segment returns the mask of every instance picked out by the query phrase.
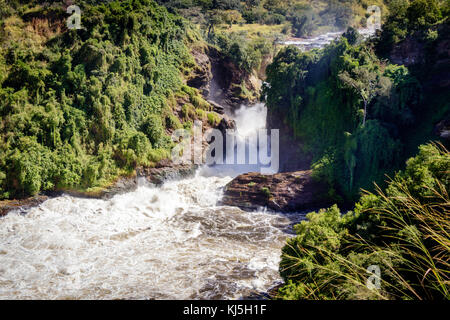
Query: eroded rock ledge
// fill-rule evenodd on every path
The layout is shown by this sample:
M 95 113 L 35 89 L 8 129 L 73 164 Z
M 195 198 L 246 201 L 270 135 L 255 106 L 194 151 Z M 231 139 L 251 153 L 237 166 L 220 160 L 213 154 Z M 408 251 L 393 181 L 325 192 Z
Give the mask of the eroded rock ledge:
M 271 175 L 264 175 L 257 173 L 249 173 L 241 175 L 234 179 L 225 187 L 224 196 L 221 202 L 225 205 L 236 206 L 246 210 L 254 210 L 260 207 L 266 207 L 275 211 L 288 212 L 294 212 L 321 207 L 329 205 L 326 200 L 327 190 L 327 186 L 312 179 L 312 170 L 301 171 Z
M 39 195 L 37 196 L 31 197 L 26 199 L 18 200 L 6 200 L 0 201 L 0 217 L 5 216 L 9 211 L 16 210 L 20 210 L 25 211 L 32 207 L 40 205 L 40 204 L 49 199 L 50 198 L 44 195 Z

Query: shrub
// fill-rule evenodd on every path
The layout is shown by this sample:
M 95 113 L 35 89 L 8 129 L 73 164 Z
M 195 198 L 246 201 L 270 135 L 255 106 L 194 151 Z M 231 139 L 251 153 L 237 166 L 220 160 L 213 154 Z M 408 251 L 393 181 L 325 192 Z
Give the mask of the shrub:
M 164 135 L 164 129 L 160 115 L 156 115 L 152 114 L 147 117 L 143 124 L 143 126 L 142 130 L 147 136 L 151 143 L 154 148 L 158 148 L 161 146 L 161 142 Z
M 53 189 L 81 189 L 109 185 L 120 174 L 134 169 L 136 165 L 145 165 L 169 155 L 170 140 L 165 131 L 183 127 L 175 115 L 168 115 L 168 102 L 174 102 L 177 93 L 181 93 L 200 109 L 209 110 L 209 104 L 202 99 L 198 90 L 184 84 L 183 74 L 195 66 L 195 61 L 190 53 L 192 41 L 201 41 L 199 34 L 185 21 L 150 0 L 102 1 L 82 1 L 84 30 L 59 32 L 54 26 L 42 25 L 46 29 L 40 32 L 40 17 L 52 17 L 46 22 L 57 24 L 67 16 L 61 4 L 56 4 L 49 8 L 38 3 L 30 11 L 24 1 L 0 1 L 0 90 L 0 111 L 2 122 L 0 131 L 0 197 L 22 197 Z M 187 118 L 195 117 L 195 109 L 190 103 Z M 7 21 L 2 19 L 12 15 Z
M 220 123 L 221 119 L 219 115 L 217 113 L 213 112 L 209 112 L 207 115 L 208 121 L 209 124 L 214 127 L 218 125 Z
M 271 197 L 271 193 L 269 188 L 267 187 L 262 187 L 261 190 L 262 194 L 267 198 L 270 198 Z
M 170 113 L 167 117 L 166 115 L 166 124 L 167 128 L 175 130 L 178 129 L 182 128 L 182 126 L 180 120 L 175 115 L 171 114 Z
M 308 214 L 307 219 L 294 227 L 297 236 L 288 240 L 282 251 L 282 258 L 279 271 L 287 284 L 279 291 L 279 298 L 286 299 L 449 299 L 450 238 L 448 232 L 450 225 L 448 217 L 450 207 L 449 194 L 450 181 L 448 173 L 450 169 L 450 154 L 442 145 L 427 145 L 421 147 L 418 155 L 408 161 L 405 171 L 397 174 L 394 179 L 390 180 L 386 192 L 378 188 L 376 194 L 367 192 L 356 205 L 355 210 L 342 215 L 337 206 Z M 378 265 L 381 270 L 381 288 L 378 290 L 366 287 L 368 275 L 366 269 L 372 265 Z

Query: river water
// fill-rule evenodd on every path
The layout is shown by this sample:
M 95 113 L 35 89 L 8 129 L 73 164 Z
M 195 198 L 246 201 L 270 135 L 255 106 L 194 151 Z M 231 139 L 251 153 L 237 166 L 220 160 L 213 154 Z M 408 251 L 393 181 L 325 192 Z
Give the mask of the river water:
M 345 31 L 339 31 L 337 32 L 330 32 L 313 37 L 307 38 L 297 38 L 290 40 L 282 42 L 282 44 L 287 45 L 293 45 L 297 47 L 303 51 L 308 51 L 314 49 L 320 49 L 324 47 L 340 37 Z M 373 36 L 376 32 L 376 28 L 366 28 L 364 29 L 358 29 L 359 34 L 364 38 L 362 39 L 367 39 Z
M 238 299 L 264 292 L 281 282 L 278 269 L 281 248 L 290 234 L 293 222 L 299 220 L 297 215 L 288 216 L 264 211 L 245 212 L 237 208 L 218 205 L 225 185 L 236 175 L 250 169 L 244 167 L 228 168 L 224 169 L 203 167 L 192 177 L 178 181 L 170 181 L 158 188 L 141 185 L 136 191 L 116 196 L 109 200 L 83 199 L 66 195 L 51 199 L 25 213 L 19 211 L 10 213 L 0 220 L 0 299 Z M 255 107 L 243 107 L 235 113 L 238 133 L 245 134 L 265 126 L 266 110 L 262 104 Z

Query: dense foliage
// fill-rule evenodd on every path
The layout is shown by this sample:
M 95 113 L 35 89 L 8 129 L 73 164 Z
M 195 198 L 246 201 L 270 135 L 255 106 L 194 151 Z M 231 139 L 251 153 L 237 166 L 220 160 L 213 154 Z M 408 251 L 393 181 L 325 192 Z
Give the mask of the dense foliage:
M 389 15 L 384 23 L 379 43 L 378 48 L 381 53 L 387 53 L 392 47 L 392 46 L 405 39 L 408 35 L 412 35 L 418 31 L 422 32 L 422 37 L 431 39 L 433 35 L 429 33 L 433 31 L 432 26 L 443 19 L 449 16 L 449 10 L 450 2 L 447 0 L 391 0 L 389 3 L 390 11 L 396 14 Z
M 449 219 L 450 201 L 449 197 L 450 183 L 450 153 L 441 146 L 435 145 L 423 145 L 416 157 L 408 160 L 406 170 L 398 174 L 390 181 L 385 193 L 378 189 L 376 194 L 366 193 L 352 211 L 342 215 L 337 206 L 308 214 L 307 219 L 295 227 L 296 237 L 289 239 L 283 250 L 280 272 L 286 282 L 285 286 L 279 290 L 279 298 L 286 299 L 450 299 L 450 223 Z M 379 288 L 367 287 L 367 281 L 372 274 L 366 271 L 371 265 L 380 267 Z
M 382 184 L 385 174 L 394 173 L 418 145 L 432 138 L 433 122 L 444 117 L 449 110 L 448 90 L 444 89 L 424 87 L 424 75 L 404 67 L 388 63 L 378 57 L 370 43 L 359 44 L 355 29 L 349 29 L 343 38 L 320 51 L 303 52 L 292 46 L 282 50 L 267 69 L 267 82 L 271 84 L 265 90 L 269 112 L 281 115 L 287 125 L 292 127 L 296 138 L 303 142 L 304 152 L 312 154 L 314 159 L 313 167 L 316 177 L 329 183 L 331 196 L 338 194 L 336 201 L 341 195 L 346 199 L 357 198 L 360 188 L 371 189 L 373 181 Z M 437 34 L 435 42 L 446 34 Z M 425 66 L 421 69 L 432 70 Z
M 195 63 L 188 47 L 199 41 L 200 37 L 180 18 L 150 0 L 129 0 L 101 3 L 93 1 L 78 2 L 82 9 L 82 30 L 66 30 L 67 15 L 61 4 L 39 4 L 44 1 L 28 1 L 26 5 L 19 1 L 0 1 L 0 116 L 0 198 L 18 197 L 36 194 L 41 191 L 59 189 L 81 189 L 109 184 L 120 174 L 128 174 L 138 165 L 150 165 L 168 156 L 171 143 L 168 132 L 181 125 L 173 110 L 177 97 L 183 97 L 193 107 L 209 108 L 196 90 L 183 84 L 183 77 L 191 73 Z

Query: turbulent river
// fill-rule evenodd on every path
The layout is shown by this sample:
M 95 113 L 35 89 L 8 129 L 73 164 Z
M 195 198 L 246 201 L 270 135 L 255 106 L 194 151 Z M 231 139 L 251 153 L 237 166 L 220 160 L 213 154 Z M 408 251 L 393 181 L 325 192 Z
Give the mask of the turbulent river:
M 286 41 L 282 42 L 282 44 L 287 45 L 293 45 L 297 47 L 303 51 L 308 51 L 314 49 L 320 49 L 324 47 L 340 37 L 345 31 L 339 31 L 337 32 L 330 32 L 313 37 L 307 38 L 296 38 Z M 377 29 L 373 28 L 365 28 L 363 29 L 358 29 L 359 34 L 361 35 L 363 39 L 367 39 L 375 35 Z
M 250 169 L 238 166 L 235 171 L 228 169 L 203 167 L 199 169 L 194 177 L 176 181 L 169 181 L 159 188 L 140 185 L 136 191 L 116 196 L 109 200 L 82 199 L 66 195 L 51 199 L 27 212 L 12 212 L 0 220 L 0 299 L 237 299 L 256 295 L 269 289 L 281 281 L 278 272 L 280 250 L 288 236 L 296 216 L 289 216 L 263 211 L 245 212 L 237 208 L 218 205 L 224 187 L 235 175 Z M 252 107 L 243 107 L 234 114 L 238 129 L 243 134 L 264 127 L 266 114 L 264 105 Z

